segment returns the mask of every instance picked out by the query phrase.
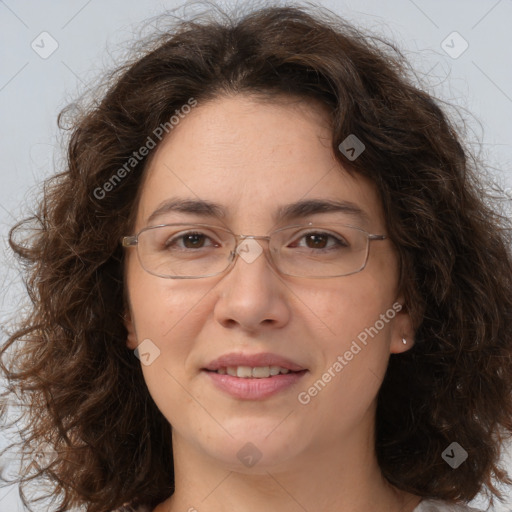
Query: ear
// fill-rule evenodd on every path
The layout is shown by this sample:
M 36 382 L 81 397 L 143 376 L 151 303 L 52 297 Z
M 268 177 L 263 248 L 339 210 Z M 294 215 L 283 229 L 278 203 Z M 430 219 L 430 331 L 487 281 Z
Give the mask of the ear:
M 135 328 L 130 309 L 126 309 L 123 318 L 124 324 L 127 331 L 127 339 L 126 346 L 132 350 L 136 349 L 138 345 L 136 333 Z
M 404 303 L 403 297 L 400 297 L 393 305 L 392 309 L 396 311 L 392 333 L 392 338 L 390 346 L 390 353 L 394 353 L 397 354 L 405 352 L 414 346 L 414 339 L 415 333 L 410 315 L 407 307 Z

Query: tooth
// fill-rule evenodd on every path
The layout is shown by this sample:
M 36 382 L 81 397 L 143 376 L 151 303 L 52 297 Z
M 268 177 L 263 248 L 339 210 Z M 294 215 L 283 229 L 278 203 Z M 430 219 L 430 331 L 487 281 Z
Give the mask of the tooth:
M 228 375 L 237 377 L 237 368 L 235 367 L 227 367 L 227 369 L 226 370 Z
M 285 374 L 289 373 L 289 370 L 284 368 L 281 368 L 280 371 L 280 373 Z
M 273 376 L 278 375 L 280 372 L 280 367 L 278 366 L 270 366 L 270 375 Z
M 218 374 L 226 374 L 227 372 L 226 368 L 219 368 L 217 371 Z
M 248 366 L 238 366 L 236 370 L 236 376 L 240 378 L 248 378 L 252 377 L 252 368 Z
M 252 368 L 252 376 L 258 378 L 268 378 L 270 375 L 270 370 L 269 366 L 264 366 L 266 367 L 256 367 Z

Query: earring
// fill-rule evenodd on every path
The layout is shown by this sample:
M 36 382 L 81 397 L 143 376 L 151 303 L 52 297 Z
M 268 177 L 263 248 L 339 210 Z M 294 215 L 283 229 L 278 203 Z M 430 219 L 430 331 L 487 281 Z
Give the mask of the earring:
M 407 344 L 407 340 L 404 338 L 402 338 L 402 341 L 404 345 Z

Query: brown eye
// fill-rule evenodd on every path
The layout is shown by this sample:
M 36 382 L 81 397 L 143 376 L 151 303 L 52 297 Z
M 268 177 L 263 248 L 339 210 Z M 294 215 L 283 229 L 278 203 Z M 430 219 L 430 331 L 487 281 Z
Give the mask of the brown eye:
M 305 236 L 306 241 L 306 245 L 310 248 L 321 248 L 321 249 L 325 248 L 328 242 L 328 235 L 310 234 Z
M 288 246 L 294 248 L 303 248 L 322 251 L 328 251 L 347 248 L 349 245 L 341 235 L 336 236 L 330 233 L 318 231 L 319 232 L 314 232 L 304 233 L 297 237 L 295 242 Z
M 204 244 L 207 237 L 203 234 L 199 233 L 193 233 L 185 235 L 182 237 L 183 241 L 183 245 L 187 248 L 192 248 L 203 247 Z
M 212 239 L 212 238 L 205 234 L 200 232 L 184 232 L 186 233 L 177 234 L 171 237 L 165 242 L 164 249 L 169 251 L 173 250 L 204 249 L 202 248 L 216 247 L 217 245 Z

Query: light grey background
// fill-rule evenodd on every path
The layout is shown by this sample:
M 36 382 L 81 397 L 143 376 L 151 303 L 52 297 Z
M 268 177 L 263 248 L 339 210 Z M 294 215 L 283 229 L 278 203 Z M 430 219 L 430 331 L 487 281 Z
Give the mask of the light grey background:
M 133 40 L 134 31 L 142 20 L 183 4 L 175 1 L 105 0 L 58 0 L 54 1 L 0 0 L 0 140 L 1 148 L 0 227 L 2 238 L 2 259 L 0 269 L 0 315 L 3 320 L 16 314 L 24 306 L 20 278 L 12 264 L 5 239 L 8 229 L 34 201 L 33 192 L 45 177 L 54 173 L 61 161 L 56 124 L 57 113 L 103 70 L 112 66 L 113 58 L 120 57 L 120 43 Z M 458 123 L 466 123 L 470 145 L 489 162 L 494 187 L 503 195 L 505 208 L 509 208 L 512 196 L 512 68 L 511 64 L 512 26 L 512 0 L 341 0 L 318 2 L 357 24 L 394 40 L 406 54 L 431 92 L 464 109 Z M 0 489 L 0 512 L 15 512 L 23 510 L 18 499 L 18 488 Z M 500 512 L 512 511 L 512 490 L 508 489 L 510 505 L 494 509 Z M 485 509 L 485 500 L 477 499 L 473 504 Z M 231 7 L 233 1 L 218 4 Z M 58 48 L 48 56 L 53 44 Z M 506 464 L 512 469 L 512 464 L 508 458 Z

